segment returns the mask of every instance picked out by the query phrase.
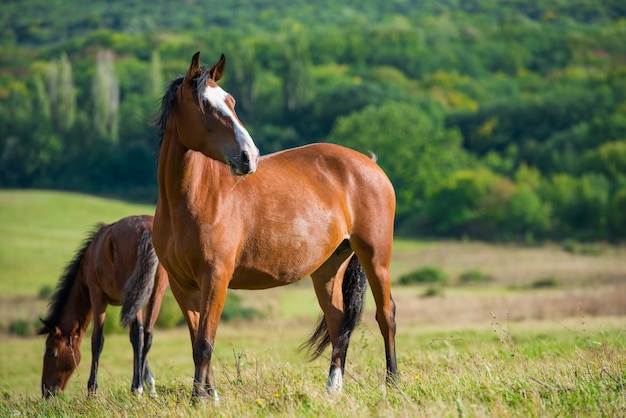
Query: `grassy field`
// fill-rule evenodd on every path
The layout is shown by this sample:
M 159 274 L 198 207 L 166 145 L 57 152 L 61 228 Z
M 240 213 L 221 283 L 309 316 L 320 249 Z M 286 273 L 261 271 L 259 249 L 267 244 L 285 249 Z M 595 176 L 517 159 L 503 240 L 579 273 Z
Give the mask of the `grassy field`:
M 149 359 L 157 378 L 158 398 L 130 396 L 132 352 L 126 334 L 107 335 L 99 373 L 100 393 L 94 397 L 86 397 L 86 383 L 89 373 L 89 341 L 83 343 L 83 359 L 64 396 L 45 402 L 40 399 L 39 386 L 43 337 L 20 338 L 0 331 L 0 416 L 199 416 L 204 415 L 237 416 L 626 416 L 626 273 L 626 248 L 597 245 L 592 253 L 569 253 L 556 244 L 537 247 L 500 246 L 469 242 L 415 242 L 406 240 L 395 242 L 393 265 L 393 278 L 424 265 L 439 266 L 449 274 L 450 284 L 438 290 L 435 297 L 424 297 L 425 287 L 392 287 L 397 305 L 398 355 L 401 378 L 397 388 L 385 387 L 383 341 L 374 320 L 373 301 L 369 297 L 363 321 L 353 335 L 342 396 L 330 397 L 323 391 L 328 367 L 326 358 L 310 362 L 297 349 L 312 330 L 319 311 L 309 279 L 288 287 L 256 292 L 237 291 L 245 305 L 261 310 L 266 316 L 253 322 L 222 323 L 218 332 L 214 365 L 221 400 L 219 405 L 189 406 L 193 367 L 187 329 L 157 330 Z M 37 292 L 44 285 L 55 285 L 62 270 L 94 222 L 110 222 L 130 214 L 151 213 L 153 208 L 82 195 L 37 191 L 0 191 L 0 317 L 5 324 L 13 318 L 35 319 L 45 311 L 46 302 L 37 298 Z M 492 282 L 478 286 L 459 286 L 457 276 L 472 268 L 494 277 Z M 532 288 L 533 281 L 551 277 L 557 285 L 540 289 Z

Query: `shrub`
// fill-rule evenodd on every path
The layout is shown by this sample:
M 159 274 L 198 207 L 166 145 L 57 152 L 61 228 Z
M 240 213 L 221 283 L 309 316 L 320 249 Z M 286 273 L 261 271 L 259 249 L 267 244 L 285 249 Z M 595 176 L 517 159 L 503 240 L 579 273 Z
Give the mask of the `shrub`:
M 399 278 L 399 283 L 403 285 L 418 284 L 445 284 L 447 281 L 447 276 L 446 272 L 442 269 L 438 267 L 434 266 L 426 266 L 404 275 Z
M 185 323 L 185 321 L 181 311 L 175 299 L 171 293 L 167 292 L 163 297 L 160 311 L 155 323 L 155 327 L 165 329 L 173 328 Z
M 223 311 L 221 317 L 222 321 L 231 321 L 236 319 L 240 319 L 249 320 L 256 318 L 262 318 L 263 314 L 259 311 L 255 309 L 247 307 L 242 306 L 241 301 L 241 297 L 237 294 L 230 292 L 227 295 L 227 297 Z
M 34 334 L 32 325 L 29 321 L 22 319 L 17 319 L 10 322 L 9 327 L 9 333 L 14 334 L 21 336 L 28 336 Z
M 444 292 L 442 288 L 438 287 L 430 286 L 421 294 L 421 297 L 426 298 L 430 297 L 443 296 Z
M 591 255 L 593 256 L 602 254 L 603 250 L 599 245 L 591 243 L 578 244 L 575 240 L 570 239 L 563 241 L 562 248 L 566 251 L 573 254 Z
M 105 335 L 118 334 L 122 334 L 128 331 L 121 325 L 120 318 L 121 306 L 108 306 L 104 326 L 104 331 Z
M 477 269 L 468 270 L 463 272 L 459 277 L 459 284 L 481 284 L 491 282 L 494 280 L 493 276 L 484 273 Z
M 55 288 L 49 285 L 44 285 L 39 289 L 38 294 L 38 298 L 42 300 L 48 299 L 53 293 Z
M 560 283 L 557 278 L 551 277 L 547 277 L 543 278 L 537 279 L 531 283 L 530 287 L 533 288 L 537 289 L 542 288 L 552 288 L 557 287 L 561 284 Z

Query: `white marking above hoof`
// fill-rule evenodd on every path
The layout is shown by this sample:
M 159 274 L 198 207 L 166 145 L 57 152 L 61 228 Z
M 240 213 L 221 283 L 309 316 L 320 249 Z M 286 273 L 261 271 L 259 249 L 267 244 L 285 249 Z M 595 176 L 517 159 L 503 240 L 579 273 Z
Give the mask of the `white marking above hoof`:
M 326 388 L 327 392 L 333 395 L 341 394 L 342 390 L 343 378 L 343 374 L 341 368 L 335 368 L 330 371 Z

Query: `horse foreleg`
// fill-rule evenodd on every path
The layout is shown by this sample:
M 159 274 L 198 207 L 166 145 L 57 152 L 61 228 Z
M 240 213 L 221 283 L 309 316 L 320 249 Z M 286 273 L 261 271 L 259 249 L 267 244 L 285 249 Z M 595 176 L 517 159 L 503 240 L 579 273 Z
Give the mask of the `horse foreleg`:
M 94 306 L 93 328 L 91 344 L 92 361 L 91 364 L 90 376 L 88 382 L 88 394 L 96 394 L 98 387 L 97 376 L 99 360 L 104 344 L 104 336 L 103 327 L 106 315 L 105 307 L 98 306 L 96 310 Z
M 193 357 L 195 366 L 193 395 L 194 399 L 204 399 L 211 395 L 214 402 L 218 402 L 219 398 L 216 389 L 214 376 L 212 372 L 211 362 L 216 332 L 225 302 L 227 291 L 227 280 L 221 281 L 213 276 L 207 275 L 201 285 L 201 306 L 198 329 L 193 344 Z
M 198 333 L 200 316 L 199 314 L 201 303 L 200 296 L 200 292 L 193 290 L 181 288 L 176 280 L 170 275 L 170 287 L 187 323 L 191 340 L 192 347 L 195 347 L 195 343 Z M 194 382 L 193 399 L 204 399 L 196 394 L 196 388 L 199 389 L 198 393 L 208 394 L 213 396 L 216 403 L 219 399 L 217 395 L 217 391 L 210 388 L 214 388 L 214 380 L 211 367 L 209 367 L 205 379 L 198 382 L 204 382 L 204 384 L 196 384 L 196 378 L 194 375 Z M 194 355 L 194 363 L 195 361 L 195 353 Z
M 143 393 L 143 362 L 144 340 L 143 333 L 144 335 L 143 325 L 138 314 L 130 325 L 129 337 L 133 348 L 133 377 L 131 387 L 131 392 L 139 395 Z

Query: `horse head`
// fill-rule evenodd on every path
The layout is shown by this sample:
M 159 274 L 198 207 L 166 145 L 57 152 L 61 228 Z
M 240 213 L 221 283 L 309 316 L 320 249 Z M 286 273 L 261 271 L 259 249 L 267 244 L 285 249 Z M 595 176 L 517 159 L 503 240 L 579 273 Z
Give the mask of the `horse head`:
M 58 326 L 52 324 L 45 320 L 41 320 L 44 325 L 38 334 L 48 334 L 46 339 L 43 363 L 43 370 L 41 384 L 42 396 L 46 398 L 63 392 L 71 376 L 80 362 L 81 357 L 80 348 L 80 341 L 82 337 L 82 331 L 77 321 L 75 321 L 71 330 L 64 331 Z
M 177 105 L 172 117 L 176 117 L 176 128 L 179 139 L 185 147 L 200 152 L 208 157 L 225 163 L 230 166 L 232 174 L 239 175 L 253 174 L 256 169 L 259 158 L 259 151 L 247 130 L 239 119 L 235 111 L 235 99 L 217 84 L 223 74 L 226 62 L 223 53 L 217 63 L 208 70 L 200 66 L 199 57 L 199 51 L 193 57 L 189 68 L 181 83 L 176 97 Z

